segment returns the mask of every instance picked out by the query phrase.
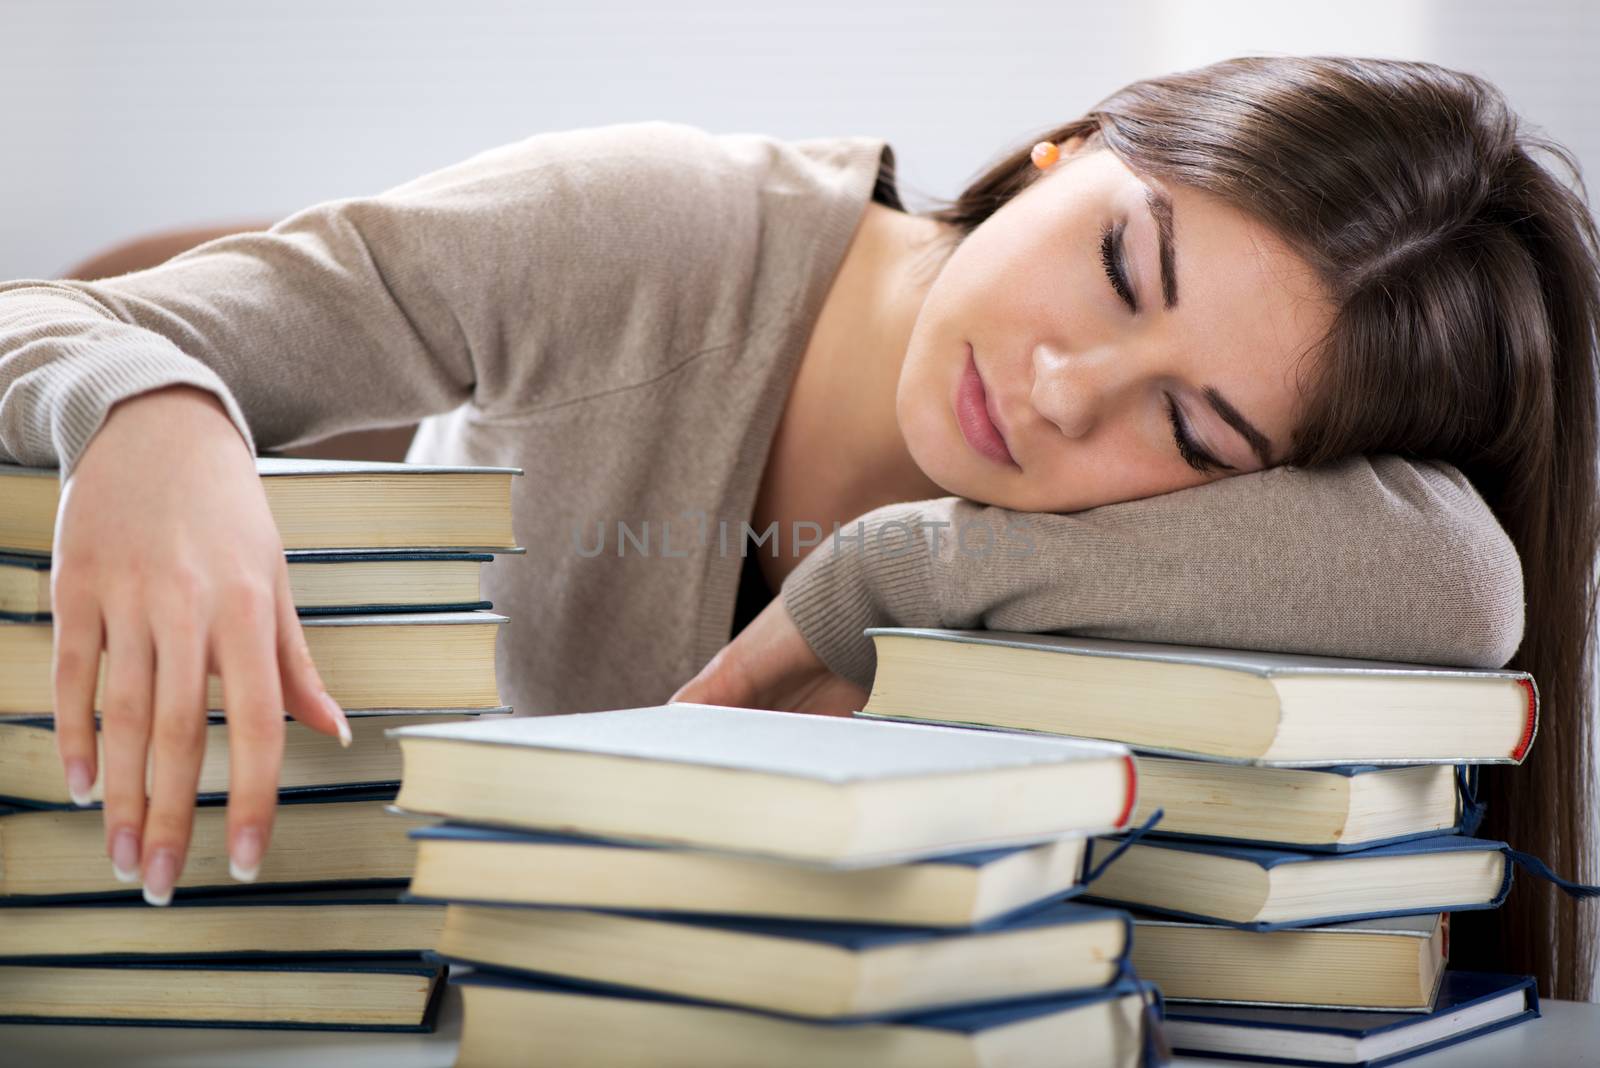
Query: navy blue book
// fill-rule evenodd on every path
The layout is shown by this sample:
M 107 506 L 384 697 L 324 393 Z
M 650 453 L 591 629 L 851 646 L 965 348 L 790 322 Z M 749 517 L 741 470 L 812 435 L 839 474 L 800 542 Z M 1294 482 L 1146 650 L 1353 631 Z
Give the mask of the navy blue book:
M 419 851 L 409 891 L 414 898 L 485 904 L 511 904 L 739 915 L 931 927 L 970 927 L 1082 892 L 1080 877 L 1087 841 L 1083 837 L 955 854 L 884 867 L 830 871 L 752 856 L 581 836 L 446 823 L 412 830 Z
M 494 560 L 493 554 L 480 552 L 432 551 L 288 550 L 286 556 L 291 592 L 300 617 L 336 614 L 458 611 L 492 609 L 492 602 L 480 598 L 480 564 Z M 0 552 L 0 619 L 25 622 L 50 621 L 50 556 Z
M 446 909 L 441 905 L 403 901 L 401 886 L 365 886 L 247 890 L 226 894 L 178 893 L 167 908 L 150 908 L 140 896 L 42 905 L 0 898 L 0 962 L 37 964 L 92 959 L 100 962 L 143 959 L 236 960 L 285 956 L 398 957 L 414 959 L 436 945 Z
M 226 807 L 219 802 L 196 805 L 190 847 L 174 897 L 198 893 L 256 891 L 266 887 L 364 883 L 378 885 L 404 883 L 410 876 L 415 849 L 406 833 L 426 820 L 386 811 L 393 788 L 360 791 L 310 790 L 280 795 L 269 848 L 255 884 L 240 883 L 230 877 L 226 841 Z M 80 809 L 0 809 L 0 898 L 33 904 L 122 896 L 141 897 L 140 884 L 119 882 L 105 853 L 103 812 L 99 806 Z
M 1310 853 L 1151 837 L 1141 838 L 1108 865 L 1090 890 L 1094 898 L 1108 903 L 1255 930 L 1267 930 L 1385 916 L 1492 908 L 1504 901 L 1515 868 L 1506 843 L 1457 835 L 1441 835 L 1345 854 Z M 1090 844 L 1088 864 L 1097 865 L 1123 842 L 1099 837 Z
M 1280 1064 L 1325 1066 L 1332 1064 L 1370 1068 L 1393 1064 L 1537 1018 L 1540 1014 L 1536 987 L 1531 977 L 1452 971 L 1447 973 L 1431 1012 L 1421 1015 L 1373 1012 L 1221 1006 L 1166 1005 L 1166 1037 L 1176 1051 L 1209 1057 Z
M 1004 1064 L 1009 1068 L 1128 1068 L 1156 1062 L 1160 1042 L 1159 997 L 1152 985 L 1126 976 L 1092 991 L 850 1022 L 807 1020 L 654 994 L 608 990 L 589 985 L 526 978 L 478 970 L 462 975 L 452 969 L 450 982 L 462 988 L 466 1013 L 457 1068 L 511 1064 L 558 1064 L 566 1068 L 603 1068 L 625 1063 L 653 1063 L 715 1068 L 816 1068 L 820 1065 L 872 1065 L 876 1068 L 963 1068 L 983 1064 Z M 664 1051 L 659 1060 L 647 1061 L 650 1050 Z
M 421 1032 L 432 1030 L 438 995 L 444 987 L 441 965 L 426 960 L 335 960 L 283 957 L 249 962 L 189 961 L 87 962 L 41 965 L 0 964 L 0 1023 L 220 1027 Z
M 397 726 L 456 722 L 481 716 L 510 715 L 510 706 L 486 708 L 448 708 L 348 710 L 353 745 L 342 749 L 337 738 L 315 731 L 286 716 L 284 748 L 279 779 L 280 798 L 294 792 L 335 788 L 399 790 L 402 764 L 399 747 L 385 732 Z M 52 715 L 0 716 L 0 803 L 24 807 L 74 809 L 56 746 Z M 204 755 L 197 790 L 201 802 L 225 799 L 230 775 L 227 748 L 227 725 L 223 711 L 208 712 Z M 89 798 L 98 804 L 103 798 L 104 774 L 98 775 Z
M 1346 852 L 1440 834 L 1474 834 L 1482 814 L 1476 799 L 1476 765 L 1427 764 L 1403 766 L 1352 765 L 1312 768 L 1260 767 L 1139 752 L 1139 803 L 1131 822 L 1137 827 L 1158 808 L 1164 812 L 1156 834 L 1305 851 Z
M 1131 924 L 1127 913 L 1065 902 L 1030 911 L 1003 924 L 963 930 L 505 906 L 448 905 L 438 948 L 440 957 L 485 968 L 647 991 L 810 1018 L 857 1019 L 965 1003 L 1010 1000 L 1102 986 L 1116 978 L 1129 947 Z

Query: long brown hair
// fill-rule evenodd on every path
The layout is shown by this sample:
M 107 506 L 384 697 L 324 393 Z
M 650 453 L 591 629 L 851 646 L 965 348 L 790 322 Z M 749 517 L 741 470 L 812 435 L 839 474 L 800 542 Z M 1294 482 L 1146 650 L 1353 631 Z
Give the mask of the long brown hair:
M 1508 666 L 1532 673 L 1540 687 L 1542 719 L 1538 740 L 1523 767 L 1485 769 L 1486 822 L 1479 833 L 1541 856 L 1567 877 L 1594 882 L 1590 642 L 1594 626 L 1596 550 L 1600 547 L 1600 504 L 1597 500 L 1597 333 L 1600 311 L 1596 230 L 1571 153 L 1523 124 L 1495 88 L 1480 78 L 1425 63 L 1341 57 L 1247 57 L 1130 84 L 1077 120 L 1029 138 L 931 216 L 964 237 L 1038 176 L 1028 151 L 1040 139 L 1063 142 L 1077 135 L 1109 149 L 1134 171 L 1207 191 L 1271 226 L 1319 272 L 1339 310 L 1301 383 L 1305 414 L 1284 463 L 1307 468 L 1353 453 L 1385 453 L 1452 463 L 1473 483 L 1513 541 L 1522 562 L 1526 616 L 1523 641 Z M 1455 916 L 1454 964 L 1535 974 L 1546 997 L 1590 998 L 1596 953 L 1594 910 L 1524 877 L 1503 909 Z M 897 208 L 892 155 L 886 155 L 876 198 Z M 1571 175 L 1576 193 L 1535 160 L 1536 152 L 1554 159 Z

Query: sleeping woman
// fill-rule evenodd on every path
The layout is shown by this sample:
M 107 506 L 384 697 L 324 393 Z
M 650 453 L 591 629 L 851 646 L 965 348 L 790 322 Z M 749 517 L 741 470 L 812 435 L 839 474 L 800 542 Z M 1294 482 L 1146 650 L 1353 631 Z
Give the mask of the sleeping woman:
M 1596 535 L 1597 237 L 1585 202 L 1536 156 L 1576 169 L 1565 150 L 1527 130 L 1487 82 L 1428 64 L 1332 57 L 1243 58 L 1125 86 L 1076 119 L 1018 143 L 939 211 L 906 211 L 887 142 L 867 135 L 788 140 L 653 121 L 535 134 L 377 194 L 316 204 L 263 229 L 218 236 L 159 264 L 96 280 L 0 283 L 0 460 L 59 467 L 64 485 L 53 549 L 54 707 L 62 767 L 78 798 L 103 776 L 106 851 L 117 874 L 163 905 L 185 866 L 203 735 L 207 672 L 223 679 L 231 751 L 228 840 L 234 878 L 251 880 L 269 846 L 286 713 L 330 736 L 348 731 L 307 653 L 254 456 L 342 432 L 422 421 L 410 461 L 515 466 L 514 527 L 527 551 L 486 565 L 483 594 L 512 619 L 496 649 L 501 696 L 526 715 L 690 700 L 836 713 L 859 707 L 873 672 L 872 625 L 993 628 L 1520 669 L 1536 675 L 1547 714 L 1529 765 L 1486 777 L 1490 834 L 1581 878 L 1592 874 L 1590 675 Z M 1456 961 L 1538 973 L 1547 996 L 1587 996 L 1595 941 L 1588 919 L 1534 884 L 1457 936 Z M 98 760 L 93 697 L 102 650 L 107 672 Z

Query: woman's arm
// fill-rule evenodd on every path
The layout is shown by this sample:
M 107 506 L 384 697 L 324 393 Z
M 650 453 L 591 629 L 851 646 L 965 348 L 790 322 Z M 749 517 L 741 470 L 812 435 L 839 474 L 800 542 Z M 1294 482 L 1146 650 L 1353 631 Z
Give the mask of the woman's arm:
M 238 233 L 265 230 L 271 227 L 272 221 L 265 220 L 251 223 L 189 227 L 157 231 L 119 242 L 75 264 L 61 274 L 64 279 L 93 281 L 154 267 L 179 254 L 213 239 Z
M 1376 456 L 1352 458 L 1317 470 L 1274 468 L 1168 494 L 1063 515 L 1018 513 L 953 497 L 885 506 L 868 513 L 840 535 L 865 534 L 859 541 L 825 539 L 790 575 L 779 594 L 808 645 L 830 670 L 861 687 L 870 686 L 875 663 L 874 644 L 860 633 L 868 626 L 915 626 L 1074 633 L 1079 635 L 1496 668 L 1510 660 L 1521 640 L 1524 608 L 1520 563 L 1511 541 L 1470 483 L 1451 465 Z
M 97 775 L 96 709 L 101 710 L 107 851 L 122 878 L 145 877 L 147 899 L 164 902 L 185 865 L 201 751 L 206 675 L 221 676 L 230 738 L 229 844 L 239 878 L 250 878 L 270 837 L 285 710 L 316 729 L 335 734 L 344 722 L 310 661 L 288 590 L 284 556 L 251 457 L 257 443 L 278 448 L 362 427 L 403 424 L 471 402 L 488 415 L 587 396 L 657 372 L 657 346 L 638 344 L 639 317 L 630 315 L 638 290 L 679 285 L 696 286 L 722 268 L 748 232 L 699 226 L 675 203 L 726 200 L 730 214 L 749 207 L 740 172 L 706 153 L 708 134 L 673 123 L 536 134 L 378 194 L 315 205 L 261 231 L 219 237 L 151 268 L 92 282 L 25 280 L 0 284 L 0 461 L 59 467 L 63 490 L 52 554 L 53 698 L 60 755 L 73 797 L 86 799 Z M 573 358 L 582 346 L 609 354 L 605 361 Z M 106 672 L 102 699 L 94 701 L 104 645 Z M 156 772 L 146 808 L 147 749 Z M 669 352 L 674 338 L 651 337 Z

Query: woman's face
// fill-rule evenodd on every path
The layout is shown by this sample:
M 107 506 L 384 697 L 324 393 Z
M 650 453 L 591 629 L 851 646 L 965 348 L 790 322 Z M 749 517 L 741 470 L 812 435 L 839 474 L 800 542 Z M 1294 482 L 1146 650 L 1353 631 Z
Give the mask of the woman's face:
M 1139 177 L 1106 149 L 1086 149 L 1076 141 L 1063 146 L 1062 160 L 973 231 L 946 261 L 918 313 L 897 387 L 896 415 L 911 455 L 925 475 L 952 494 L 1023 511 L 1068 512 L 1165 493 L 1280 463 L 1297 420 L 1296 364 L 1329 324 L 1334 308 L 1310 267 L 1264 225 L 1199 190 Z M 1166 255 L 1158 238 L 1163 214 L 1171 217 Z M 1174 415 L 1191 453 L 1187 460 L 1175 436 Z

